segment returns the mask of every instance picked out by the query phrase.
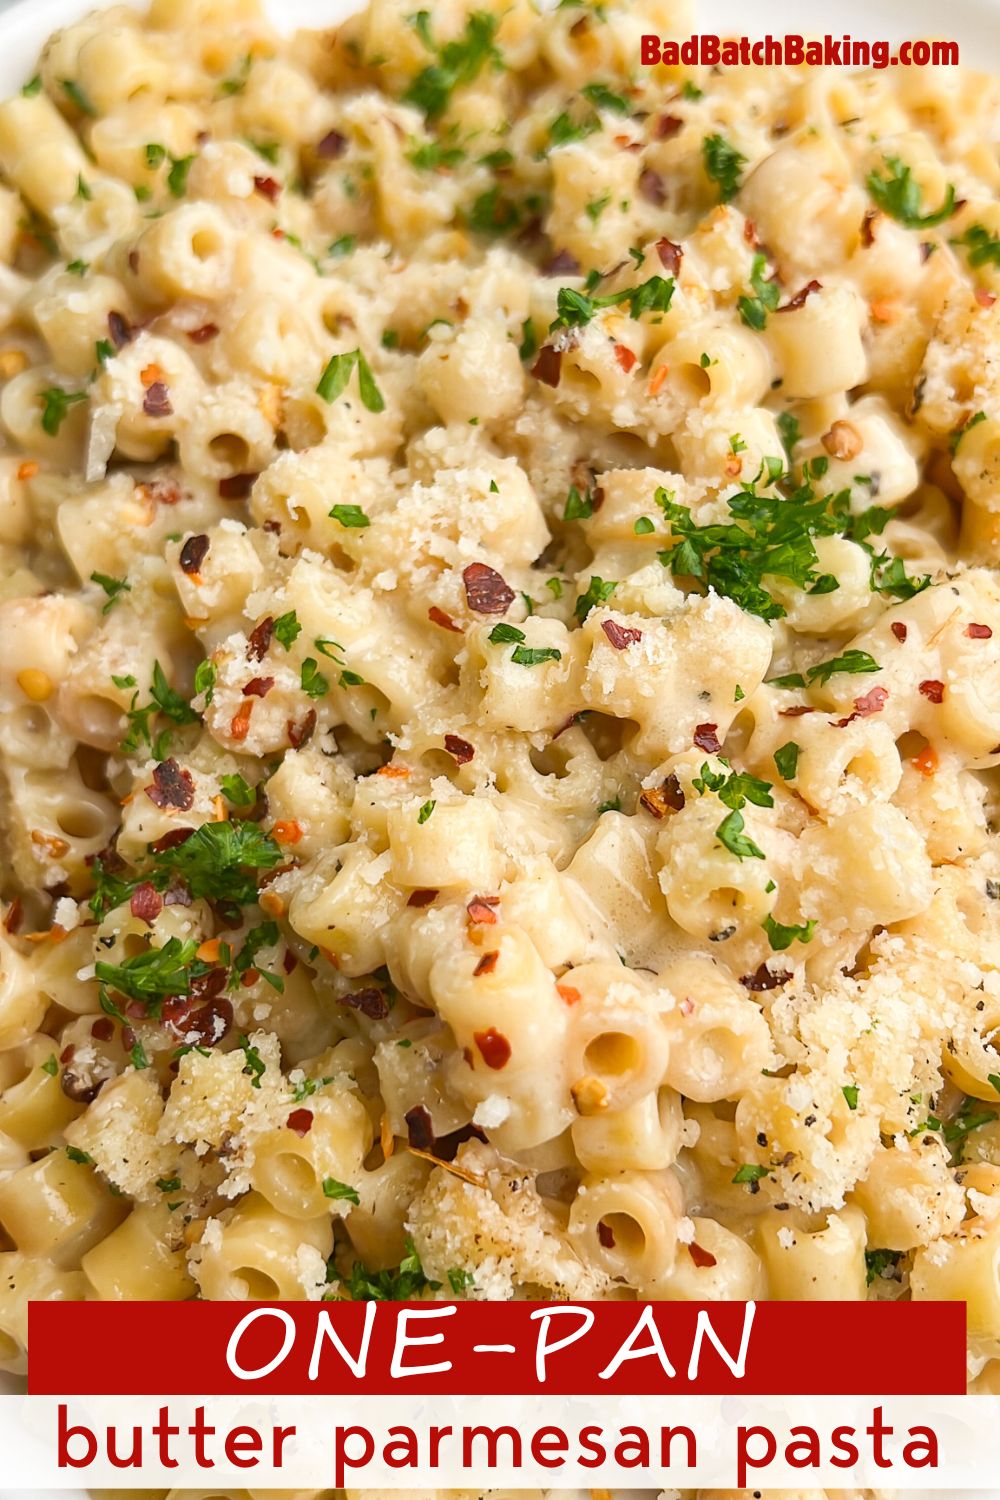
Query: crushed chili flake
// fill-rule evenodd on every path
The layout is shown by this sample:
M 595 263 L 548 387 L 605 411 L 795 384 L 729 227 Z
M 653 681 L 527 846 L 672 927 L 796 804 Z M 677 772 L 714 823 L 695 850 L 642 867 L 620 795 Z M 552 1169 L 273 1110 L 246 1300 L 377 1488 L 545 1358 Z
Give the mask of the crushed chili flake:
M 639 798 L 640 803 L 657 819 L 662 819 L 668 811 L 680 811 L 685 805 L 685 795 L 675 774 L 671 772 L 658 787 L 644 789 Z
M 299 749 L 310 739 L 315 729 L 317 718 L 315 709 L 310 709 L 299 723 L 292 720 L 286 721 L 286 730 L 291 748 Z
M 143 411 L 151 417 L 156 418 L 168 417 L 173 415 L 173 409 L 166 384 L 160 380 L 155 380 L 147 387 L 143 401 Z
M 682 246 L 665 237 L 656 242 L 656 250 L 662 266 L 673 276 L 678 276 L 684 252 Z
M 937 754 L 931 745 L 926 745 L 912 760 L 913 765 L 923 776 L 930 777 L 935 774 L 939 763 Z
M 696 726 L 693 737 L 693 744 L 708 753 L 717 754 L 721 749 L 721 743 L 718 737 L 716 723 L 706 723 Z
M 163 908 L 163 899 L 150 882 L 143 882 L 132 892 L 129 903 L 130 911 L 133 916 L 151 925 Z
M 26 481 L 35 477 L 39 471 L 39 464 L 33 460 L 27 460 L 19 465 L 16 478 L 21 481 Z
M 15 934 L 21 926 L 23 918 L 23 907 L 20 897 L 15 897 L 8 907 L 3 920 L 3 928 L 10 934 Z
M 984 624 L 970 623 L 965 630 L 965 635 L 970 638 L 975 639 L 990 639 L 993 633 L 992 628 Z
M 275 680 L 273 676 L 265 676 L 263 677 L 256 677 L 247 682 L 242 689 L 242 696 L 264 698 L 274 686 Z
M 637 362 L 637 357 L 632 350 L 625 345 L 617 343 L 614 346 L 614 354 L 617 362 L 624 373 L 629 373 Z
M 274 621 L 273 616 L 267 616 L 255 627 L 248 638 L 246 653 L 247 659 L 261 661 L 268 650 L 273 635 Z
M 855 698 L 854 703 L 855 714 L 859 717 L 865 717 L 882 711 L 889 697 L 889 690 L 880 685 L 874 687 L 866 694 Z
M 798 705 L 779 710 L 779 715 L 783 717 L 800 717 L 812 713 L 816 711 L 813 707 L 805 705 Z
M 466 566 L 462 572 L 468 606 L 472 611 L 482 614 L 503 614 L 514 600 L 515 593 L 497 571 L 485 563 L 475 562 Z
M 408 766 L 393 761 L 379 768 L 376 774 L 390 779 L 405 779 L 409 777 L 411 773 Z
M 617 650 L 621 651 L 642 639 L 642 631 L 631 627 L 625 627 L 613 620 L 607 619 L 602 622 L 602 629 L 611 645 Z
M 126 317 L 117 311 L 113 310 L 108 313 L 107 322 L 110 338 L 116 349 L 120 349 L 126 346 L 134 337 L 134 330 Z
M 905 642 L 907 638 L 908 632 L 907 625 L 900 621 L 893 621 L 890 627 L 893 635 L 899 642 Z
M 985 288 L 980 287 L 975 289 L 974 296 L 976 301 L 979 306 L 987 309 L 993 306 L 997 300 L 996 295 Z
M 195 834 L 195 828 L 180 827 L 172 829 L 150 844 L 150 853 L 160 853 L 183 844 Z
M 470 921 L 479 925 L 495 925 L 498 919 L 493 907 L 493 902 L 481 897 L 476 897 L 469 901 L 466 908 Z
M 653 131 L 654 138 L 658 140 L 667 140 L 679 133 L 683 126 L 683 119 L 672 115 L 667 114 L 658 116 L 654 124 Z
M 370 1020 L 383 1020 L 389 1013 L 389 1005 L 385 994 L 378 987 L 370 986 L 340 997 L 340 1003 L 358 1011 Z
M 919 692 L 932 703 L 939 704 L 943 701 L 946 686 L 940 680 L 932 679 L 925 679 L 919 683 L 918 688 Z
M 312 1110 L 300 1108 L 291 1112 L 287 1119 L 287 1127 L 301 1137 L 307 1135 L 312 1128 L 314 1117 Z
M 192 343 L 202 344 L 212 340 L 218 336 L 220 329 L 215 323 L 209 322 L 195 329 L 187 330 L 187 337 Z
M 579 261 L 570 251 L 563 249 L 558 251 L 541 266 L 541 274 L 548 277 L 557 276 L 574 276 L 580 273 L 581 267 Z
M 696 1242 L 692 1241 L 687 1246 L 688 1253 L 696 1267 L 703 1268 L 709 1268 L 717 1265 L 717 1259 L 713 1254 L 702 1247 Z
M 91 1036 L 97 1041 L 108 1042 L 114 1037 L 114 1024 L 110 1017 L 101 1016 L 92 1023 L 91 1030 Z
M 880 216 L 876 209 L 868 209 L 864 215 L 861 227 L 861 243 L 866 248 L 871 247 L 875 239 L 874 226 Z
M 407 1128 L 408 1144 L 418 1150 L 431 1151 L 436 1143 L 432 1117 L 428 1109 L 422 1105 L 416 1105 L 406 1112 L 404 1118 Z
M 445 749 L 454 759 L 459 766 L 469 763 L 475 757 L 475 748 L 470 742 L 456 735 L 449 733 L 445 735 L 444 744 Z
M 175 758 L 171 757 L 155 766 L 153 773 L 153 783 L 144 789 L 147 796 L 158 808 L 186 811 L 193 805 L 195 790 L 194 781 L 188 769 L 180 767 Z
M 599 1242 L 602 1247 L 608 1249 L 612 1249 L 616 1247 L 616 1242 L 614 1234 L 610 1226 L 602 1219 L 597 1226 L 597 1233 Z
M 654 170 L 647 168 L 641 172 L 638 181 L 638 190 L 641 196 L 648 202 L 656 206 L 663 206 L 667 199 L 666 185 L 662 176 Z
M 242 473 L 228 476 L 219 480 L 218 491 L 220 498 L 228 500 L 240 500 L 248 497 L 258 476 L 257 473 Z
M 413 890 L 407 900 L 407 907 L 422 909 L 433 903 L 439 893 L 438 889 L 426 888 Z
M 490 974 L 495 970 L 499 955 L 498 950 L 492 950 L 482 955 L 473 972 L 473 977 L 479 977 Z
M 510 1059 L 512 1051 L 508 1038 L 490 1026 L 486 1031 L 474 1033 L 474 1041 L 484 1061 L 489 1068 L 499 1071 L 504 1068 Z
M 291 949 L 287 949 L 282 960 L 282 966 L 286 975 L 290 974 L 294 971 L 298 964 L 298 959 Z
M 781 970 L 772 972 L 763 961 L 752 974 L 747 974 L 740 977 L 739 983 L 746 988 L 754 992 L 761 992 L 768 991 L 786 984 L 792 977 L 791 973 Z
M 303 834 L 303 830 L 298 820 L 278 820 L 273 824 L 272 835 L 279 844 L 295 844 L 301 841 Z
M 551 345 L 543 345 L 539 350 L 534 364 L 530 372 L 536 379 L 554 388 L 560 384 L 562 353 Z
M 253 181 L 256 192 L 272 203 L 276 202 L 281 192 L 281 183 L 276 179 L 270 176 L 254 176 Z
M 564 1003 L 568 1006 L 572 1006 L 579 1003 L 582 998 L 581 992 L 573 986 L 557 982 L 556 987 L 557 992 Z
M 463 628 L 444 611 L 435 605 L 428 608 L 428 617 L 431 622 L 444 629 L 460 634 Z
M 161 1013 L 161 1018 L 174 1033 L 192 1046 L 214 1046 L 224 1039 L 232 1027 L 234 1016 L 233 1007 L 230 1001 L 220 994 L 215 994 L 199 1003 L 191 1004 L 194 996 L 178 997 L 165 1001 Z M 221 976 L 221 984 L 225 983 L 226 975 L 224 969 L 213 971 Z
M 810 295 L 823 289 L 822 283 L 814 279 L 808 282 L 784 304 L 776 309 L 777 312 L 782 313 L 801 309 Z
M 346 151 L 348 144 L 347 136 L 332 128 L 318 143 L 316 147 L 316 154 L 320 159 L 329 160 L 337 159 Z
M 233 716 L 230 723 L 230 737 L 235 741 L 240 742 L 246 739 L 255 702 L 254 698 L 243 698 L 237 711 Z
M 179 556 L 179 563 L 182 571 L 188 575 L 198 574 L 202 563 L 209 550 L 210 540 L 206 534 L 197 534 L 188 538 L 182 546 Z

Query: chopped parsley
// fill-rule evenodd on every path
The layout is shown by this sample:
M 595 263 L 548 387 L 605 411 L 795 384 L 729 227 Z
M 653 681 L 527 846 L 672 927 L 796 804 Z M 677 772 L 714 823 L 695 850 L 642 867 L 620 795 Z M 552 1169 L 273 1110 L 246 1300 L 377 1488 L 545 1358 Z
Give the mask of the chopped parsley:
M 474 1275 L 464 1268 L 454 1267 L 448 1270 L 447 1275 L 448 1281 L 453 1293 L 458 1296 L 474 1287 L 475 1283 Z
M 257 797 L 256 787 L 250 785 L 240 773 L 221 775 L 220 780 L 220 787 L 223 793 L 233 806 L 244 808 L 252 806 L 255 802 Z
M 563 519 L 568 521 L 590 518 L 593 514 L 593 503 L 591 493 L 582 496 L 576 486 L 570 486 L 563 514 Z
M 750 281 L 754 296 L 740 296 L 737 305 L 741 319 L 747 326 L 757 331 L 763 330 L 766 326 L 768 314 L 777 308 L 780 296 L 780 290 L 777 280 L 763 277 L 768 265 L 766 255 L 757 252 L 753 258 Z
M 492 628 L 488 637 L 489 641 L 494 644 L 515 643 L 523 642 L 526 634 L 517 627 L 501 622 Z
M 701 797 L 707 792 L 714 792 L 726 807 L 737 812 L 749 802 L 761 807 L 774 807 L 770 784 L 746 772 L 729 770 L 727 761 L 723 760 L 723 764 L 727 766 L 727 772 L 714 772 L 706 762 L 702 765 L 700 775 L 692 780 L 692 785 Z
M 98 961 L 95 966 L 95 974 L 102 987 L 102 996 L 107 987 L 133 1000 L 145 1003 L 151 1008 L 160 1004 L 166 997 L 189 994 L 191 985 L 191 970 L 198 944 L 195 940 L 183 940 L 172 935 L 161 947 L 150 947 L 137 954 L 124 958 L 120 965 Z
M 203 695 L 206 706 L 212 702 L 217 674 L 216 664 L 207 658 L 198 664 L 194 676 L 194 688 L 196 696 Z
M 769 1175 L 771 1169 L 755 1164 L 744 1164 L 739 1167 L 731 1181 L 735 1184 L 757 1184 L 761 1178 Z
M 329 686 L 328 679 L 319 672 L 318 664 L 314 658 L 308 657 L 301 664 L 300 684 L 302 689 L 310 698 L 320 698 L 327 693 Z
M 329 516 L 334 519 L 342 526 L 348 529 L 364 529 L 370 526 L 370 519 L 358 504 L 341 504 L 337 503 L 330 509 Z
M 37 74 L 20 89 L 23 97 L 32 97 L 36 96 L 40 93 L 42 86 L 41 74 Z
M 789 464 L 793 463 L 793 454 L 795 448 L 801 439 L 801 428 L 798 420 L 790 411 L 782 411 L 777 416 L 776 423 L 785 453 Z
M 293 1089 L 293 1102 L 300 1103 L 317 1092 L 321 1088 L 326 1086 L 334 1081 L 333 1077 L 329 1076 L 321 1079 L 304 1078 L 295 1083 Z
M 851 1084 L 842 1086 L 842 1093 L 849 1108 L 853 1113 L 857 1108 L 859 1093 L 859 1086 L 854 1084 Z
M 87 392 L 69 392 L 60 387 L 48 387 L 39 394 L 42 408 L 41 427 L 47 435 L 56 436 L 72 405 L 87 400 Z
M 721 844 L 740 859 L 748 857 L 763 859 L 767 858 L 764 853 L 749 836 L 744 833 L 744 820 L 740 811 L 730 811 L 715 831 L 715 835 Z
M 869 194 L 880 209 L 905 227 L 912 229 L 924 229 L 940 224 L 955 212 L 956 202 L 954 185 L 948 184 L 942 206 L 933 212 L 921 213 L 922 193 L 910 167 L 898 157 L 885 155 L 883 161 L 887 176 L 874 171 L 868 174 L 866 184 Z
M 94 1158 L 88 1153 L 79 1149 L 74 1146 L 66 1146 L 66 1155 L 71 1162 L 82 1165 L 95 1165 Z
M 403 95 L 403 102 L 416 105 L 430 120 L 439 116 L 448 108 L 455 87 L 473 82 L 486 65 L 498 70 L 502 65 L 502 58 L 494 42 L 500 18 L 477 10 L 468 16 L 462 36 L 439 47 L 434 44 L 430 33 L 428 12 L 420 11 L 414 19 L 415 28 L 428 50 L 436 54 L 436 60 L 424 68 L 412 81 Z
M 648 312 L 664 313 L 669 309 L 674 289 L 674 279 L 655 275 L 641 284 L 599 297 L 568 287 L 561 287 L 557 293 L 557 317 L 550 326 L 550 331 L 568 328 L 584 326 L 603 308 L 629 304 L 631 318 L 636 320 Z
M 274 619 L 272 633 L 287 652 L 300 634 L 302 628 L 294 609 Z
M 43 1072 L 52 1077 L 57 1076 L 59 1069 L 57 1060 L 55 1055 L 51 1055 L 45 1062 L 40 1065 Z
M 342 393 L 346 387 L 353 370 L 357 365 L 359 392 L 362 402 L 369 411 L 375 413 L 383 412 L 385 405 L 384 399 L 376 383 L 368 361 L 358 348 L 332 357 L 325 369 L 316 388 L 318 394 L 327 402 L 332 404 Z
M 199 717 L 186 700 L 170 686 L 158 661 L 154 661 L 150 693 L 151 701 L 142 708 L 137 707 L 138 690 L 134 691 L 130 707 L 126 713 L 130 728 L 119 746 L 126 753 L 134 753 L 144 744 L 149 745 L 157 759 L 163 759 L 169 740 L 169 732 L 158 735 L 154 743 L 151 733 L 151 723 L 160 713 L 176 726 L 199 722 Z M 133 685 L 134 680 L 121 679 L 116 685 Z
M 418 825 L 423 825 L 429 820 L 435 808 L 436 804 L 436 800 L 428 800 L 420 807 L 417 818 Z
M 60 85 L 66 96 L 77 109 L 85 115 L 92 118 L 96 117 L 97 112 L 79 84 L 72 80 L 61 80 Z
M 747 159 L 729 142 L 721 134 L 712 134 L 702 140 L 702 159 L 706 174 L 718 186 L 720 202 L 729 202 L 740 188 L 742 169 L 747 165 Z
M 969 430 L 986 420 L 986 413 L 980 409 L 959 428 L 952 432 L 949 438 L 949 452 L 954 456 L 962 439 Z
M 419 145 L 407 152 L 407 161 L 420 170 L 431 170 L 436 171 L 447 170 L 460 164 L 465 158 L 466 153 L 463 148 L 456 146 L 448 146 L 439 141 L 431 141 Z
M 167 178 L 167 183 L 169 191 L 174 198 L 182 198 L 186 191 L 188 174 L 195 159 L 194 154 L 181 158 L 171 158 L 171 166 Z
M 889 1280 L 898 1280 L 898 1275 L 887 1275 L 886 1272 L 895 1272 L 903 1252 L 886 1249 L 865 1250 L 864 1254 L 866 1269 L 866 1285 L 871 1286 L 877 1277 Z
M 655 532 L 655 524 L 651 518 L 647 516 L 640 516 L 635 521 L 633 525 L 633 533 L 636 535 L 647 535 Z
M 881 667 L 867 652 L 853 648 L 836 657 L 808 668 L 805 675 L 810 684 L 817 682 L 824 684 L 835 674 L 841 672 L 849 674 L 864 674 L 881 671 Z
M 169 874 L 175 874 L 182 879 L 195 899 L 203 897 L 244 905 L 256 899 L 258 888 L 252 872 L 272 869 L 283 861 L 282 851 L 273 838 L 252 822 L 227 820 L 203 824 L 187 841 L 157 852 L 153 884 L 169 884 Z
M 117 601 L 121 593 L 131 591 L 131 586 L 125 578 L 118 579 L 98 572 L 92 572 L 89 579 L 98 584 L 107 596 L 107 600 L 102 609 L 102 615 L 106 615 Z
M 323 1193 L 326 1198 L 332 1200 L 342 1200 L 347 1201 L 356 1206 L 360 1205 L 360 1196 L 355 1188 L 332 1177 L 328 1177 L 323 1180 Z
M 343 1284 L 345 1293 L 351 1300 L 402 1301 L 411 1300 L 425 1290 L 438 1290 L 441 1284 L 430 1280 L 424 1274 L 420 1259 L 410 1239 L 406 1240 L 406 1253 L 397 1268 L 370 1273 L 359 1261 L 354 1263 L 349 1280 Z
M 782 925 L 768 913 L 761 925 L 768 937 L 772 951 L 785 951 L 795 940 L 806 944 L 811 940 L 816 924 L 816 919 L 811 919 L 801 925 Z
M 266 1071 L 266 1065 L 261 1058 L 257 1047 L 250 1043 L 248 1036 L 242 1035 L 239 1040 L 238 1046 L 243 1052 L 246 1060 L 243 1072 L 251 1077 L 251 1086 L 256 1089 L 261 1089 L 261 1078 Z
M 575 616 L 583 624 L 592 609 L 605 603 L 611 596 L 617 586 L 617 581 L 612 580 L 606 581 L 596 576 L 592 576 L 587 589 L 584 594 L 578 596 L 574 609 Z
M 989 264 L 1000 267 L 1000 238 L 981 224 L 976 223 L 969 226 L 962 236 L 952 241 L 953 244 L 963 247 L 967 252 L 969 266 L 974 269 Z
M 518 645 L 512 653 L 511 658 L 512 663 L 528 666 L 534 666 L 549 661 L 559 661 L 562 654 L 560 650 L 552 647 L 533 648 Z
M 800 747 L 796 742 L 790 741 L 774 751 L 774 760 L 778 770 L 785 781 L 793 780 L 796 776 Z

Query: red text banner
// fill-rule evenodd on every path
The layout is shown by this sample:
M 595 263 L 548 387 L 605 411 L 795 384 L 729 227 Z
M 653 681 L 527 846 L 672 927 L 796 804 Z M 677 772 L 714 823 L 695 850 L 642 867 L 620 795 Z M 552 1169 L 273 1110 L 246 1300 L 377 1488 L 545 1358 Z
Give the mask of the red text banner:
M 503 1303 L 85 1303 L 41 1302 L 30 1304 L 30 1392 L 34 1395 L 310 1395 L 434 1393 L 456 1395 L 726 1395 L 952 1395 L 965 1390 L 965 1306 L 959 1303 Z

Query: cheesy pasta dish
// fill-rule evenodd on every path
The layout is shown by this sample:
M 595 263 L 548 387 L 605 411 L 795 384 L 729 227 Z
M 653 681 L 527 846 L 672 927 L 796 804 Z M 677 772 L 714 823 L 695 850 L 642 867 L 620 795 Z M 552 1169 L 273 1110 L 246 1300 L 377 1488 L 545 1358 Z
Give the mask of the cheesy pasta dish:
M 28 1299 L 344 1298 L 965 1299 L 974 1390 L 1000 1391 L 1000 215 L 996 84 L 956 70 L 640 69 L 639 36 L 691 24 L 663 0 L 562 4 L 543 16 L 525 0 L 378 1 L 334 29 L 278 38 L 250 0 L 153 0 L 147 15 L 105 9 L 53 36 L 19 95 L 0 105 L 0 703 L 3 918 L 0 934 L 0 1368 L 24 1370 Z

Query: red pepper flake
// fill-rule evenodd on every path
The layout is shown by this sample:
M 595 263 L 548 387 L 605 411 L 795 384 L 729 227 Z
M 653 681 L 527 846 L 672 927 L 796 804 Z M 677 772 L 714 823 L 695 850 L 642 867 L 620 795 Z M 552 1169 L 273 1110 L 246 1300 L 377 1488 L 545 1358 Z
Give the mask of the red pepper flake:
M 264 698 L 274 686 L 275 679 L 271 676 L 253 678 L 242 687 L 242 696 Z
M 251 698 L 243 698 L 237 712 L 233 716 L 230 723 L 230 737 L 234 740 L 240 742 L 246 739 L 248 733 L 255 700 Z
M 311 1131 L 314 1119 L 313 1111 L 305 1108 L 300 1108 L 291 1112 L 286 1123 L 288 1128 L 300 1137 L 304 1137 Z
M 692 1242 L 687 1245 L 688 1252 L 695 1266 L 699 1268 L 708 1268 L 717 1265 L 717 1258 L 702 1247 L 696 1242 Z
M 374 985 L 340 997 L 340 1003 L 358 1011 L 370 1020 L 382 1020 L 388 1016 L 390 1008 L 385 994 Z
M 676 277 L 679 272 L 684 253 L 682 246 L 665 237 L 658 240 L 655 247 L 662 266 L 672 275 Z
M 573 986 L 561 983 L 557 983 L 556 988 L 557 992 L 564 1003 L 570 1007 L 579 1003 L 582 998 L 581 992 Z
M 107 323 L 110 338 L 116 349 L 120 349 L 126 346 L 134 337 L 134 332 L 128 320 L 119 312 L 113 310 L 108 313 Z
M 695 1005 L 694 1000 L 690 997 L 684 997 L 679 1003 L 678 1009 L 680 1010 L 680 1013 L 686 1017 L 692 1015 L 695 1009 Z
M 915 769 L 926 777 L 931 777 L 935 774 L 939 764 L 938 757 L 932 746 L 928 744 L 913 758 L 912 763 Z
M 468 606 L 472 611 L 482 614 L 503 614 L 515 598 L 514 592 L 498 572 L 484 563 L 477 562 L 467 565 L 463 571 L 463 578 Z
M 668 811 L 680 811 L 685 805 L 685 795 L 675 774 L 671 772 L 658 787 L 645 789 L 640 795 L 639 801 L 655 818 L 662 819 Z
M 976 303 L 981 307 L 988 309 L 994 305 L 997 299 L 995 294 L 982 287 L 975 289 L 974 295 Z
M 172 829 L 150 844 L 150 853 L 160 853 L 172 848 L 180 846 L 195 834 L 195 828 L 180 827 Z
M 893 635 L 901 643 L 906 641 L 908 633 L 908 629 L 906 624 L 900 621 L 893 621 L 890 627 Z
M 76 1050 L 75 1044 L 68 1044 L 59 1055 L 59 1062 L 64 1066 L 73 1060 Z
M 253 181 L 256 192 L 272 203 L 276 202 L 281 192 L 281 183 L 275 178 L 268 176 L 254 176 Z
M 543 345 L 539 350 L 534 364 L 530 372 L 535 378 L 549 386 L 555 388 L 560 384 L 562 353 L 551 345 Z
M 151 925 L 163 908 L 163 899 L 150 882 L 143 882 L 132 893 L 129 903 L 131 915 Z
M 661 175 L 653 170 L 648 168 L 642 171 L 638 180 L 638 190 L 641 196 L 648 202 L 656 206 L 663 206 L 667 198 L 666 186 Z
M 435 605 L 428 608 L 428 618 L 433 623 L 444 629 L 457 633 L 462 633 L 462 627 L 458 624 L 445 612 Z
M 240 977 L 240 983 L 245 988 L 249 988 L 256 984 L 260 977 L 260 971 L 256 968 L 252 967 L 245 970 Z
M 576 257 L 569 250 L 561 249 L 552 256 L 540 267 L 541 274 L 547 277 L 568 275 L 573 276 L 579 274 L 581 267 Z
M 218 484 L 218 491 L 220 498 L 228 500 L 240 500 L 248 497 L 257 478 L 257 472 L 231 475 L 221 479 Z
M 290 745 L 294 749 L 299 749 L 310 739 L 315 729 L 317 718 L 315 709 L 310 709 L 299 723 L 292 720 L 286 721 L 286 732 L 288 736 Z
M 192 1004 L 193 997 L 173 997 L 164 1002 L 160 1017 L 168 1027 L 187 1044 L 193 1046 L 214 1046 L 223 1040 L 233 1026 L 233 1007 L 230 1001 L 221 995 L 216 995 L 199 1004 Z M 213 971 L 219 974 L 224 985 L 226 976 L 224 969 Z
M 422 909 L 433 903 L 439 893 L 438 889 L 424 888 L 412 891 L 408 898 L 407 907 Z
M 197 534 L 188 538 L 182 546 L 179 557 L 179 563 L 182 571 L 187 575 L 197 575 L 210 547 L 210 538 L 204 534 Z
M 602 623 L 602 629 L 611 645 L 617 650 L 621 651 L 642 639 L 642 633 L 639 629 L 623 626 L 611 619 L 605 619 Z
M 154 380 L 146 389 L 143 401 L 143 411 L 152 418 L 161 418 L 173 415 L 173 408 L 169 398 L 168 386 L 161 380 Z
M 597 1233 L 599 1242 L 602 1247 L 606 1249 L 612 1249 L 616 1247 L 616 1242 L 614 1234 L 610 1226 L 602 1219 L 597 1226 Z
M 262 660 L 268 649 L 273 635 L 274 621 L 272 616 L 267 616 L 256 626 L 249 636 L 246 653 L 248 659 L 258 661 Z
M 492 903 L 484 897 L 474 897 L 467 905 L 467 912 L 471 922 L 480 925 L 495 925 L 498 919 Z
M 988 639 L 992 637 L 993 632 L 991 628 L 985 624 L 971 623 L 966 627 L 965 634 L 966 636 L 973 639 Z
M 816 280 L 810 280 L 786 303 L 775 310 L 779 312 L 787 312 L 801 309 L 810 295 L 822 289 L 822 283 Z
M 108 1042 L 114 1037 L 114 1024 L 110 1017 L 102 1016 L 93 1022 L 91 1029 L 91 1036 L 97 1041 Z
M 19 930 L 23 920 L 23 906 L 20 897 L 15 897 L 11 902 L 4 917 L 3 924 L 4 929 L 10 934 L 14 934 Z
M 783 717 L 790 717 L 794 718 L 803 716 L 812 713 L 816 711 L 813 707 L 805 705 L 798 705 L 779 710 L 779 715 Z
M 492 950 L 482 955 L 473 972 L 473 977 L 479 977 L 490 974 L 495 970 L 499 955 L 497 950 Z
M 337 130 L 330 130 L 318 143 L 316 147 L 316 153 L 319 158 L 325 160 L 333 160 L 339 158 L 346 151 L 348 144 L 348 138 Z
M 668 140 L 680 132 L 684 123 L 682 118 L 666 114 L 658 116 L 654 124 L 653 131 L 654 138 L 658 140 Z
M 510 1059 L 512 1050 L 508 1038 L 490 1026 L 486 1031 L 474 1033 L 474 1041 L 484 1061 L 489 1068 L 499 1071 L 505 1067 Z
M 939 704 L 943 701 L 946 686 L 940 680 L 932 679 L 926 679 L 919 683 L 919 692 L 932 703 Z
M 786 984 L 792 977 L 791 973 L 786 971 L 771 971 L 763 961 L 752 974 L 746 974 L 740 978 L 739 983 L 746 988 L 754 992 L 763 992 L 771 990 Z
M 631 349 L 624 345 L 616 343 L 614 346 L 614 353 L 616 360 L 624 373 L 630 372 L 637 362 L 637 357 Z
M 282 966 L 286 975 L 291 974 L 298 965 L 298 961 L 291 949 L 286 949 L 282 962 Z
M 429 1152 L 433 1150 L 436 1138 L 434 1133 L 432 1117 L 428 1109 L 422 1105 L 417 1105 L 406 1112 L 404 1118 L 407 1128 L 408 1144 L 415 1149 Z
M 298 820 L 278 820 L 273 824 L 272 835 L 279 844 L 297 844 L 303 838 L 303 830 Z
M 463 765 L 472 761 L 475 754 L 475 748 L 470 742 L 456 735 L 449 733 L 445 735 L 444 744 L 445 749 L 454 759 L 458 765 Z
M 186 811 L 193 805 L 195 790 L 193 778 L 187 769 L 182 769 L 174 758 L 171 757 L 155 766 L 153 773 L 153 783 L 144 789 L 150 800 L 159 808 Z
M 717 734 L 717 725 L 712 723 L 697 725 L 693 737 L 693 744 L 708 753 L 717 754 L 721 749 L 721 743 Z
M 187 330 L 187 337 L 191 342 L 199 345 L 210 341 L 217 337 L 220 331 L 218 325 L 210 322 L 195 329 Z
M 882 711 L 889 697 L 889 692 L 884 686 L 875 686 L 866 694 L 854 699 L 854 707 L 856 716 L 861 717 L 869 716 Z
M 860 234 L 863 247 L 870 248 L 875 239 L 874 226 L 880 215 L 875 209 L 869 209 L 865 214 L 862 222 Z

